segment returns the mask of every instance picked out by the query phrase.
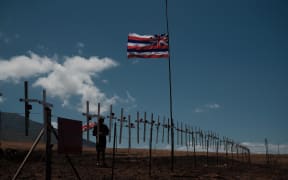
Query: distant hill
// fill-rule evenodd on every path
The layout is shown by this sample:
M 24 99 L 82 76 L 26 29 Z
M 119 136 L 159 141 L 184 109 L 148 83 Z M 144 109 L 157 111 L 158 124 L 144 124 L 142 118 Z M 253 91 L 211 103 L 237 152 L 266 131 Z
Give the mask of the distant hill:
M 0 117 L 0 138 L 2 141 L 23 142 L 33 142 L 38 135 L 43 126 L 43 124 L 30 120 L 29 127 L 29 132 L 28 136 L 25 136 L 25 120 L 24 116 L 19 115 L 15 113 L 13 113 L 1 112 Z M 87 141 L 83 139 L 83 145 L 86 146 L 91 146 L 95 147 L 95 143 L 89 142 L 88 144 Z M 57 141 L 53 134 L 52 137 L 52 143 L 57 143 Z M 44 141 L 44 139 L 42 136 L 42 141 Z

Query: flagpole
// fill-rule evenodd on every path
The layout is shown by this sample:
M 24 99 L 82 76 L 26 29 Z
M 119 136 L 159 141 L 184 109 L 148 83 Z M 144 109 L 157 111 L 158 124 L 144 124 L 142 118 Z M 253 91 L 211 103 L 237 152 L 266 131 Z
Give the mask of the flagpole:
M 169 83 L 170 101 L 170 118 L 171 124 L 170 122 L 171 130 L 171 171 L 174 171 L 174 130 L 173 113 L 172 95 L 172 86 L 171 69 L 170 51 L 170 45 L 169 38 L 170 40 L 169 32 L 168 15 L 168 0 L 165 0 L 165 6 L 166 28 L 167 33 L 168 37 L 168 43 L 169 43 L 168 47 L 169 57 L 168 55 L 169 72 Z

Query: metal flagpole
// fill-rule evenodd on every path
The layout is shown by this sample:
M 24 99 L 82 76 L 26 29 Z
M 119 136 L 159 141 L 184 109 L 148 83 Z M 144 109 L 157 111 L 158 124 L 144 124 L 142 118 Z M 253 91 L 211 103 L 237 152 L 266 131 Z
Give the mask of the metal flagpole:
M 169 69 L 169 83 L 170 101 L 170 116 L 171 124 L 170 122 L 171 132 L 171 169 L 173 172 L 174 168 L 174 131 L 173 114 L 172 97 L 172 85 L 171 72 L 171 68 L 170 51 L 170 46 L 169 37 L 170 39 L 169 32 L 168 15 L 168 0 L 165 0 L 165 4 L 166 20 L 166 29 L 168 37 L 168 43 L 169 43 L 168 47 L 169 57 L 168 55 Z

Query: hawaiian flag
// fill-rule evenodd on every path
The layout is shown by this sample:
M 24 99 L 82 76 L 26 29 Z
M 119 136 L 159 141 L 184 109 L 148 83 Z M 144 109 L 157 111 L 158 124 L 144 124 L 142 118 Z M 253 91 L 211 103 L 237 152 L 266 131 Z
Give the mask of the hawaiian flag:
M 135 33 L 131 33 L 128 35 L 128 39 L 127 54 L 128 58 L 165 58 L 169 57 L 169 49 L 168 36 L 167 34 L 153 35 L 139 35 Z
M 88 126 L 87 128 L 87 124 L 84 124 L 82 127 L 82 132 L 87 131 L 89 129 L 95 128 L 93 127 L 97 125 L 96 124 L 95 122 L 89 122 Z

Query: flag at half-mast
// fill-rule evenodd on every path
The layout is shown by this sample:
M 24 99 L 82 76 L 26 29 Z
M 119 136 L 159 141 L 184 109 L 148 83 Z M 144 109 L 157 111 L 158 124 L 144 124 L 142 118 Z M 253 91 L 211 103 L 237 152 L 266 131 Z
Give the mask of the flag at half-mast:
M 169 45 L 168 36 L 167 34 L 153 35 L 141 35 L 134 33 L 129 33 L 128 38 L 127 53 L 127 57 L 130 58 L 168 58 L 169 56 Z

